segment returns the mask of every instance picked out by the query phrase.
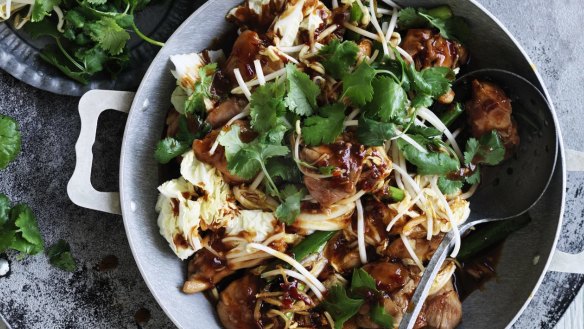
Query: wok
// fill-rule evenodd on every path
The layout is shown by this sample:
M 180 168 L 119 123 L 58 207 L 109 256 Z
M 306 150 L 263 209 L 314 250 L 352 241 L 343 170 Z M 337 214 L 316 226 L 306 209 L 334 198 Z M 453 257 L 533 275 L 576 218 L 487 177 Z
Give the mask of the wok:
M 76 169 L 68 186 L 68 193 L 73 202 L 84 207 L 122 215 L 129 243 L 140 271 L 151 292 L 172 321 L 180 328 L 219 328 L 213 307 L 202 294 L 185 295 L 179 290 L 185 278 L 186 265 L 173 254 L 164 238 L 158 232 L 156 206 L 160 172 L 152 153 L 162 134 L 171 94 L 177 83 L 170 73 L 170 55 L 200 51 L 212 45 L 215 39 L 234 29 L 225 19 L 225 14 L 242 0 L 210 0 L 181 25 L 152 62 L 136 94 L 127 92 L 95 90 L 87 93 L 80 101 L 79 108 L 82 124 L 80 136 L 76 145 L 77 159 Z M 488 329 L 509 327 L 517 319 L 539 286 L 550 263 L 554 263 L 554 269 L 584 273 L 584 255 L 571 255 L 555 251 L 564 211 L 566 176 L 562 142 L 560 136 L 557 164 L 547 192 L 530 213 L 533 220 L 527 227 L 509 237 L 503 247 L 497 269 L 498 279 L 488 282 L 482 290 L 473 293 L 463 301 L 463 320 L 460 328 Z M 465 17 L 471 25 L 471 33 L 474 37 L 466 43 L 473 57 L 466 71 L 482 68 L 496 68 L 511 71 L 524 77 L 536 86 L 547 97 L 553 111 L 553 106 L 546 89 L 532 62 L 518 43 L 501 23 L 479 4 L 472 0 L 444 1 L 396 1 L 411 6 L 436 6 L 440 4 L 449 4 L 456 15 Z M 92 158 L 91 147 L 94 141 L 98 115 L 109 108 L 129 113 L 121 149 L 119 193 L 98 192 L 90 184 Z M 529 175 L 528 170 L 516 169 L 514 175 Z M 517 188 L 517 193 L 530 187 L 527 183 Z M 549 122 L 559 130 L 557 117 L 552 113 L 555 122 Z

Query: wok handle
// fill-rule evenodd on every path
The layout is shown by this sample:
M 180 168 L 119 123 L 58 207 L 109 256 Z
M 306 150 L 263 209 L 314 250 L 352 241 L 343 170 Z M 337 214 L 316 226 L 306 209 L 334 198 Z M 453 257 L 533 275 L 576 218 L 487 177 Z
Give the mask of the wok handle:
M 550 271 L 579 274 L 584 274 L 584 252 L 573 254 L 567 253 L 556 249 L 553 255 L 549 268 Z M 584 172 L 584 152 L 569 149 L 565 151 L 566 157 L 566 170 L 572 172 Z
M 101 113 L 107 110 L 116 110 L 121 112 L 128 113 L 130 109 L 135 93 L 131 92 L 103 90 L 93 90 L 84 94 L 79 101 L 79 113 L 81 121 L 81 127 L 79 137 L 75 146 L 76 158 L 76 163 L 74 171 L 67 185 L 67 193 L 72 202 L 82 207 L 114 214 L 121 214 L 119 192 L 101 192 L 96 190 L 91 183 L 91 174 L 93 159 L 92 147 L 95 141 L 98 119 Z

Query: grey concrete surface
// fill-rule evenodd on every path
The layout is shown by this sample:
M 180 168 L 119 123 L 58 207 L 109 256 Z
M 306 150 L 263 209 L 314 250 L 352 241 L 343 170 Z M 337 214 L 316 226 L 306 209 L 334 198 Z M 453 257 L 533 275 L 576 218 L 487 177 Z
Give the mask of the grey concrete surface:
M 6 256 L 11 262 L 11 275 L 0 278 L 0 312 L 13 328 L 173 328 L 171 324 L 150 294 L 138 271 L 127 243 L 121 218 L 77 207 L 70 202 L 66 193 L 66 184 L 73 170 L 75 160 L 74 147 L 80 126 L 77 110 L 77 98 L 59 96 L 36 90 L 19 82 L 4 72 L 0 72 L 0 113 L 17 117 L 23 132 L 23 148 L 21 156 L 5 170 L 0 172 L 0 193 L 5 193 L 15 202 L 29 203 L 37 215 L 42 233 L 48 246 L 62 238 L 70 242 L 73 252 L 80 264 L 76 273 L 65 273 L 50 266 L 43 255 L 18 260 L 16 254 L 9 252 Z M 545 81 L 555 104 L 560 119 L 566 147 L 583 151 L 584 131 L 581 127 L 584 98 L 584 36 L 581 31 L 581 23 L 584 19 L 584 2 L 580 0 L 545 1 L 541 0 L 518 1 L 482 0 L 482 4 L 494 13 L 518 39 L 535 62 Z M 548 273 L 541 288 L 515 326 L 517 328 L 553 328 L 584 282 L 584 276 Z M 93 148 L 96 162 L 92 179 L 99 190 L 117 190 L 118 155 L 125 117 L 120 114 L 106 112 L 100 119 L 100 132 Z M 584 173 L 569 173 L 568 178 L 567 210 L 559 247 L 562 251 L 577 252 L 583 249 L 584 228 L 582 224 L 584 209 L 582 194 L 584 187 Z M 118 265 L 107 270 L 103 260 L 113 254 L 118 261 Z M 151 315 L 148 321 L 136 321 L 136 312 Z

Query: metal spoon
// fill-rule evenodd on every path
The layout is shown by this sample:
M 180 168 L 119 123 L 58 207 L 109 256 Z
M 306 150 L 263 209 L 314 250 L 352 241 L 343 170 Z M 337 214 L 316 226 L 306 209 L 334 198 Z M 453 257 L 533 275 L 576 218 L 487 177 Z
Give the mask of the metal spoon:
M 496 69 L 484 69 L 469 73 L 455 81 L 453 88 L 458 99 L 468 99 L 472 80 L 491 81 L 502 87 L 512 101 L 513 115 L 517 122 L 521 141 L 514 156 L 497 166 L 493 167 L 485 166 L 481 168 L 481 184 L 470 200 L 472 210 L 468 221 L 459 227 L 461 235 L 477 225 L 489 222 L 505 220 L 519 216 L 532 208 L 543 195 L 551 179 L 555 166 L 558 149 L 557 133 L 550 107 L 546 99 L 537 88 L 524 78 L 514 73 Z M 408 308 L 401 321 L 399 329 L 412 329 L 427 297 L 430 289 L 443 263 L 452 250 L 455 236 L 451 230 L 444 238 L 428 264 L 410 302 L 413 307 Z

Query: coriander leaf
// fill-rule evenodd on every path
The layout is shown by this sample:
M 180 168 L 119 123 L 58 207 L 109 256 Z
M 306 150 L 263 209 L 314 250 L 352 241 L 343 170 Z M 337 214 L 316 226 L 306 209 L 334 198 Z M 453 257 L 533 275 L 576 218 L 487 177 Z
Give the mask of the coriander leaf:
M 460 164 L 458 160 L 451 157 L 450 154 L 442 152 L 431 152 L 433 151 L 422 152 L 409 143 L 400 138 L 398 141 L 398 146 L 406 159 L 417 167 L 419 175 L 444 175 L 457 170 L 460 168 Z M 412 135 L 411 138 L 424 147 L 429 143 L 425 138 L 419 135 Z
M 41 21 L 48 15 L 53 11 L 53 7 L 58 6 L 61 1 L 59 0 L 35 0 L 32 6 L 31 19 L 32 22 L 37 22 Z
M 313 114 L 313 109 L 317 107 L 316 99 L 320 92 L 318 85 L 312 81 L 308 75 L 298 70 L 294 64 L 286 64 L 286 70 L 287 88 L 288 92 L 285 101 L 287 107 L 294 113 L 299 115 L 308 116 Z
M 68 77 L 79 82 L 83 84 L 87 84 L 89 76 L 88 72 L 82 71 L 76 67 L 72 67 L 70 63 L 60 55 L 59 55 L 53 50 L 49 47 L 50 48 L 44 48 L 40 51 L 39 56 L 44 60 L 58 69 L 64 74 Z
M 479 183 L 481 178 L 480 169 L 477 165 L 474 170 L 472 174 L 472 175 L 466 177 L 466 183 L 473 185 Z
M 12 229 L 9 228 L 8 225 L 0 225 L 0 253 L 4 252 L 9 249 L 10 249 L 12 245 L 13 245 L 16 238 L 16 231 Z
M 47 249 L 46 253 L 49 259 L 50 264 L 65 271 L 71 272 L 75 271 L 77 266 L 76 262 L 71 253 L 69 243 L 61 239 L 55 244 Z
M 185 102 L 185 113 L 190 114 L 196 114 L 200 116 L 206 115 L 206 110 L 205 99 L 212 97 L 210 89 L 213 81 L 213 77 L 215 73 L 217 67 L 217 63 L 211 63 L 206 65 L 198 69 L 199 80 L 194 84 L 194 88 L 193 93 L 189 96 Z
M 454 72 L 449 67 L 432 67 L 426 68 L 419 72 L 417 71 L 412 63 L 407 67 L 408 77 L 412 80 L 415 90 L 419 93 L 426 94 L 434 97 L 438 97 L 444 94 L 450 90 L 451 82 L 454 80 L 455 76 Z
M 457 193 L 462 187 L 464 182 L 460 181 L 447 179 L 446 177 L 442 176 L 438 178 L 438 184 L 437 184 L 441 192 L 447 195 L 451 195 Z
M 21 136 L 18 124 L 15 120 L 9 117 L 0 114 L 0 169 L 5 169 L 11 161 L 15 159 L 19 153 L 21 149 Z
M 377 291 L 377 290 L 374 278 L 367 272 L 361 268 L 355 268 L 352 275 L 351 286 L 351 291 L 357 291 L 361 289 L 365 289 L 370 290 Z
M 335 166 L 324 166 L 322 167 L 318 167 L 319 173 L 323 175 L 332 175 L 336 168 Z
M 362 299 L 353 299 L 348 297 L 345 288 L 340 285 L 334 285 L 329 291 L 326 300 L 321 304 L 326 311 L 333 317 L 335 324 L 335 329 L 342 329 L 345 322 L 354 316 L 360 309 L 364 302 Z
M 162 140 L 158 142 L 155 151 L 155 157 L 158 162 L 162 164 L 165 164 L 169 162 L 173 159 L 183 154 L 188 151 L 192 144 L 190 144 L 186 141 L 181 141 L 176 139 L 172 137 L 167 137 Z
M 315 145 L 331 143 L 342 133 L 345 116 L 344 112 L 346 108 L 341 104 L 338 103 L 330 105 L 324 107 L 319 110 L 319 115 L 314 115 L 305 119 L 302 131 L 302 136 L 305 142 L 309 145 Z
M 428 108 L 433 104 L 433 100 L 431 96 L 430 95 L 422 94 L 417 94 L 412 101 L 411 106 L 412 107 L 417 109 L 418 108 Z
M 477 139 L 473 138 L 471 138 L 467 140 L 466 147 L 464 153 L 464 161 L 466 165 L 467 165 L 471 164 L 478 151 L 479 147 L 479 143 Z
M 477 152 L 478 159 L 476 159 L 477 163 L 482 163 L 490 165 L 496 165 L 503 161 L 505 156 L 505 148 L 503 144 L 497 131 L 493 129 L 491 132 L 483 135 L 479 138 L 479 142 L 480 146 Z
M 175 137 L 168 137 L 158 142 L 154 155 L 158 162 L 164 164 L 169 162 L 176 157 L 182 155 L 192 147 L 192 144 L 195 139 L 203 137 L 209 132 L 211 128 L 209 124 L 201 122 L 199 122 L 198 131 L 194 134 L 190 132 L 186 117 L 182 116 L 179 119 L 179 128 Z
M 10 214 L 11 218 L 16 226 L 20 229 L 20 233 L 25 240 L 31 244 L 39 248 L 39 251 L 43 249 L 43 240 L 39 230 L 37 221 L 31 209 L 26 205 L 20 204 L 13 207 Z
M 43 20 L 39 22 L 29 22 L 23 27 L 24 31 L 28 34 L 34 39 L 44 36 L 48 36 L 52 37 L 56 39 L 60 37 L 60 33 L 57 29 L 56 25 L 48 20 Z
M 261 134 L 266 132 L 280 123 L 280 118 L 285 112 L 285 104 L 283 98 L 284 98 L 285 88 L 284 84 L 276 82 L 272 82 L 259 87 L 255 90 L 251 97 L 250 105 L 251 127 L 257 132 Z
M 389 314 L 386 312 L 384 307 L 378 303 L 377 303 L 372 306 L 370 314 L 372 320 L 382 328 L 387 328 L 385 329 L 393 328 L 393 317 Z
M 276 218 L 280 221 L 290 225 L 294 223 L 297 217 L 300 213 L 300 203 L 302 199 L 306 194 L 306 190 L 297 188 L 293 185 L 286 185 L 286 187 L 281 191 L 280 196 L 285 200 L 277 208 L 274 214 Z
M 299 170 L 297 166 L 291 158 L 281 157 L 270 158 L 266 163 L 266 167 L 267 171 L 272 178 L 278 177 L 283 181 L 287 182 L 296 183 L 301 183 L 303 178 L 302 174 Z
M 84 48 L 80 49 L 75 53 L 75 57 L 80 60 L 83 64 L 85 68 L 84 73 L 93 74 L 99 72 L 103 70 L 105 65 L 109 58 L 109 56 L 100 48 L 96 46 L 96 47 L 86 49 Z
M 398 26 L 402 29 L 407 29 L 424 26 L 427 21 L 417 13 L 416 9 L 411 7 L 407 7 L 399 11 L 398 22 Z
M 442 136 L 442 132 L 436 128 L 430 127 L 419 126 L 414 124 L 407 131 L 411 134 L 420 135 L 428 139 L 433 139 Z
M 359 124 L 357 128 L 357 138 L 360 143 L 367 146 L 381 146 L 385 141 L 390 139 L 396 136 L 397 132 L 395 124 L 391 123 L 386 123 L 373 120 L 366 117 L 363 114 L 359 120 Z
M 261 137 L 262 141 L 267 144 L 270 144 L 281 145 L 285 135 L 289 128 L 282 123 L 281 124 L 279 119 L 279 124 L 269 130 L 263 135 Z
M 349 68 L 356 63 L 359 48 L 355 42 L 351 41 L 344 41 L 342 43 L 335 39 L 321 49 L 319 53 L 323 58 L 322 63 L 328 75 L 336 79 L 341 79 L 344 75 L 349 73 Z
M 7 196 L 2 194 L 0 194 L 0 227 L 7 222 L 8 222 L 11 207 L 11 203 Z
M 217 138 L 219 142 L 219 144 L 223 146 L 225 150 L 226 158 L 229 162 L 231 158 L 243 148 L 247 145 L 241 141 L 239 136 L 240 132 L 240 126 L 236 125 L 232 125 L 228 131 L 222 131 Z
M 352 104 L 356 106 L 362 106 L 372 100 L 374 90 L 372 84 L 373 78 L 375 77 L 376 71 L 370 65 L 363 61 L 351 74 L 344 75 L 343 80 L 343 95 L 349 98 Z
M 231 158 L 227 160 L 228 164 L 228 169 L 230 173 L 238 176 L 244 179 L 252 179 L 260 172 L 261 168 L 259 161 L 256 161 L 257 154 L 254 150 L 244 148 L 234 154 Z
M 127 41 L 130 39 L 129 33 L 118 24 L 114 18 L 108 17 L 102 17 L 97 21 L 86 25 L 85 28 L 93 41 L 97 42 L 100 47 L 108 52 L 112 55 L 117 55 L 123 52 Z
M 388 122 L 397 117 L 405 115 L 407 100 L 407 95 L 399 83 L 389 76 L 379 76 L 374 79 L 372 83 L 374 92 L 374 94 L 371 102 L 367 104 L 366 109 L 368 113 L 377 115 L 384 122 Z
M 437 28 L 442 36 L 447 39 L 454 39 L 459 40 L 463 39 L 467 36 L 469 28 L 466 22 L 463 18 L 459 17 L 453 17 L 449 19 L 443 19 L 431 16 L 424 12 L 420 10 L 418 14 L 426 19 L 433 27 Z

